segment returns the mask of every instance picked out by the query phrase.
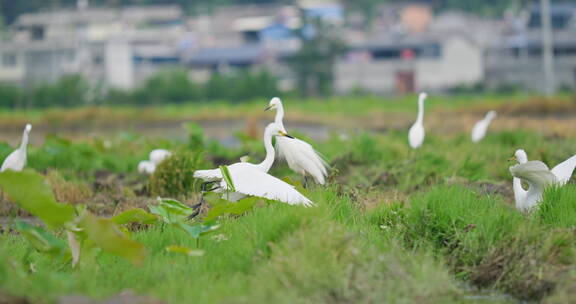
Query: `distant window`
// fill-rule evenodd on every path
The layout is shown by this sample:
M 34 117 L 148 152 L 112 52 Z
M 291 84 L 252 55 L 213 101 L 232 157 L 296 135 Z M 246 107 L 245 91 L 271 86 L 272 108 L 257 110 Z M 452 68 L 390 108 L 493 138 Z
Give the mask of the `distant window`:
M 104 60 L 102 54 L 95 54 L 92 59 L 93 64 L 95 65 L 99 65 L 103 64 Z
M 7 53 L 2 55 L 2 61 L 1 59 L 2 66 L 7 67 L 13 67 L 17 65 L 17 58 L 16 54 L 12 53 Z
M 42 40 L 44 39 L 45 31 L 44 27 L 40 26 L 33 26 L 31 29 L 31 39 L 34 40 Z

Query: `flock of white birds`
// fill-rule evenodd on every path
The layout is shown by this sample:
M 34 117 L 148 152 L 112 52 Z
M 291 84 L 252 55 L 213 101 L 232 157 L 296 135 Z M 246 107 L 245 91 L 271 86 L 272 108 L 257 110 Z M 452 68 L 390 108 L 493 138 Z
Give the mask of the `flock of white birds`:
M 223 198 L 233 202 L 248 196 L 254 196 L 283 202 L 292 205 L 314 206 L 313 202 L 302 194 L 293 186 L 267 173 L 273 164 L 276 156 L 286 161 L 290 169 L 303 176 L 306 187 L 308 175 L 318 184 L 325 185 L 329 167 L 323 158 L 308 142 L 289 136 L 283 124 L 284 110 L 282 101 L 274 96 L 265 110 L 276 110 L 275 120 L 265 128 L 263 140 L 266 153 L 264 160 L 257 164 L 249 163 L 246 156 L 241 161 L 227 166 L 231 179 L 223 178 L 221 168 L 194 171 L 194 177 L 202 180 L 207 184 L 217 183 L 216 187 L 211 190 L 222 194 Z M 550 170 L 547 165 L 540 161 L 529 161 L 525 151 L 519 148 L 512 157 L 519 163 L 509 168 L 513 178 L 513 186 L 516 208 L 524 212 L 533 209 L 542 199 L 544 190 L 551 185 L 562 186 L 569 181 L 576 166 L 576 154 Z M 27 124 L 23 133 L 21 145 L 4 160 L 0 172 L 8 170 L 21 171 L 25 166 L 27 158 L 27 146 L 32 125 Z M 416 121 L 409 130 L 408 141 L 411 148 L 418 149 L 423 145 L 425 137 L 424 118 L 424 103 L 427 97 L 427 93 L 420 93 L 418 100 L 418 112 Z M 170 151 L 163 149 L 156 149 L 150 152 L 148 160 L 141 161 L 138 165 L 138 172 L 149 175 L 154 173 L 157 166 L 172 155 Z M 475 124 L 471 132 L 471 140 L 475 143 L 480 142 L 486 134 L 489 126 L 497 115 L 495 111 L 489 111 L 484 118 Z M 523 189 L 522 180 L 528 185 L 528 190 Z M 276 140 L 276 147 L 271 143 L 274 136 Z M 230 180 L 233 185 L 228 185 L 226 180 Z

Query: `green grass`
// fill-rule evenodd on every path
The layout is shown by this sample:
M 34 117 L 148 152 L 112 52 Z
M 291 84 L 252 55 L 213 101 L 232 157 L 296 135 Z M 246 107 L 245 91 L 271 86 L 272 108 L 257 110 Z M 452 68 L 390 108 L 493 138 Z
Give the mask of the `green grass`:
M 36 251 L 17 233 L 0 234 L 0 293 L 23 297 L 35 302 L 54 303 L 64 295 L 79 294 L 98 299 L 107 299 L 126 290 L 174 303 L 270 303 L 479 303 L 510 302 L 510 297 L 476 297 L 478 288 L 523 299 L 561 304 L 576 297 L 576 241 L 573 236 L 576 223 L 576 186 L 573 181 L 565 187 L 547 190 L 539 209 L 526 216 L 514 210 L 508 159 L 518 148 L 526 149 L 530 159 L 541 159 L 551 166 L 576 153 L 576 142 L 571 138 L 551 137 L 532 130 L 493 131 L 479 144 L 471 144 L 466 129 L 447 135 L 430 128 L 422 149 L 414 151 L 407 146 L 406 131 L 350 132 L 347 139 L 334 132 L 326 142 L 313 144 L 335 168 L 327 187 L 314 186 L 304 193 L 319 205 L 313 209 L 275 204 L 260 206 L 241 216 L 229 216 L 222 220 L 220 229 L 197 242 L 179 230 L 158 227 L 134 231 L 132 236 L 147 247 L 148 257 L 138 268 L 123 259 L 103 253 L 83 260 L 76 270 L 67 261 L 54 260 Z M 109 216 L 136 204 L 141 207 L 153 200 L 147 188 L 150 180 L 135 173 L 137 164 L 153 148 L 161 146 L 176 151 L 187 151 L 202 159 L 190 166 L 212 167 L 238 161 L 239 156 L 248 154 L 256 163 L 265 155 L 260 140 L 242 136 L 240 149 L 228 149 L 203 137 L 202 131 L 191 127 L 187 141 L 160 140 L 124 134 L 105 139 L 75 140 L 53 137 L 41 145 L 31 145 L 29 152 L 29 167 L 46 174 L 58 197 L 70 198 L 71 203 L 85 203 L 92 212 Z M 327 116 L 349 114 L 353 117 L 373 114 L 383 100 L 366 98 L 355 104 L 343 100 L 291 104 L 290 112 L 322 111 Z M 477 100 L 435 98 L 435 109 L 456 111 L 471 105 L 480 107 L 504 104 L 503 99 Z M 261 102 L 230 107 L 218 104 L 193 109 L 197 115 L 221 109 L 224 116 L 235 110 L 249 112 L 260 106 Z M 412 97 L 392 102 L 381 110 L 408 114 L 414 104 Z M 192 257 L 165 251 L 170 244 L 205 250 L 203 257 Z M 271 171 L 272 175 L 297 181 L 301 178 L 282 164 L 276 164 Z M 1 216 L 20 214 L 4 197 L 0 203 Z M 182 107 L 162 107 L 160 115 L 185 115 Z M 8 145 L 1 144 L 0 159 L 12 151 Z M 198 200 L 195 194 L 181 199 L 190 206 Z M 226 241 L 217 241 L 212 235 L 225 235 Z M 127 109 L 121 115 L 132 115 L 137 110 Z
M 10 234 L 1 237 L 0 289 L 18 296 L 25 296 L 35 301 L 53 301 L 63 294 L 78 293 L 97 298 L 106 298 L 127 289 L 175 303 L 200 302 L 210 303 L 235 302 L 331 303 L 335 301 L 356 302 L 403 302 L 408 303 L 425 299 L 431 303 L 464 303 L 464 294 L 450 276 L 446 268 L 429 254 L 418 250 L 405 250 L 393 241 L 376 226 L 367 224 L 367 218 L 358 212 L 351 201 L 333 194 L 332 190 L 321 190 L 312 195 L 320 205 L 316 208 L 298 208 L 277 204 L 259 208 L 244 217 L 223 221 L 223 227 L 216 233 L 225 235 L 227 240 L 217 241 L 211 238 L 203 238 L 197 246 L 206 252 L 203 257 L 192 257 L 165 252 L 164 247 L 174 244 L 196 247 L 196 242 L 179 231 L 156 229 L 136 233 L 135 238 L 145 244 L 150 254 L 143 265 L 136 267 L 118 258 L 103 254 L 73 270 L 67 265 L 34 252 L 21 238 Z

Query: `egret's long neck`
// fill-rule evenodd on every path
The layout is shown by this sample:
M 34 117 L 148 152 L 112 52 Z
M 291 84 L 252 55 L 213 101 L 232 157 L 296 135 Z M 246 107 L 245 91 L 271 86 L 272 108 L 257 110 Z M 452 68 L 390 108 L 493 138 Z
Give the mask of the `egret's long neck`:
M 516 207 L 519 209 L 523 209 L 523 205 L 525 202 L 527 191 L 522 187 L 522 183 L 520 178 L 513 177 L 513 189 Z
M 284 128 L 283 122 L 284 114 L 284 109 L 282 104 L 280 101 L 277 106 L 275 118 L 275 123 L 279 125 L 285 133 L 286 130 Z
M 418 123 L 422 123 L 423 122 L 424 112 L 424 99 L 420 98 L 418 102 L 418 112 L 417 121 Z
M 259 164 L 257 165 L 262 172 L 268 172 L 270 169 L 274 161 L 275 156 L 275 152 L 274 148 L 272 144 L 272 135 L 265 132 L 264 137 L 264 144 L 266 152 L 266 156 L 264 160 Z
M 20 146 L 20 150 L 25 151 L 26 151 L 28 142 L 29 140 L 29 136 L 28 132 L 24 131 L 22 138 L 22 141 Z

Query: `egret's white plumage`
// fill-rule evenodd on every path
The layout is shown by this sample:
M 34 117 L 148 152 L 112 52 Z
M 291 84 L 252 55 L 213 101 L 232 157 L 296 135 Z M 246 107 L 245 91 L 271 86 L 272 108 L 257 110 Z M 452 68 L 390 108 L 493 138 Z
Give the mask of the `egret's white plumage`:
M 303 176 L 309 175 L 319 184 L 325 184 L 326 177 L 328 173 L 328 165 L 318 152 L 308 143 L 300 139 L 284 137 L 276 137 L 276 150 L 280 159 L 285 159 L 290 169 Z M 280 126 L 282 131 L 287 132 L 283 124 L 284 110 L 282 102 L 279 97 L 275 97 L 270 100 L 269 106 L 265 110 L 276 109 L 275 123 Z
M 164 160 L 171 156 L 172 154 L 171 152 L 165 149 L 155 149 L 151 151 L 149 155 L 149 159 L 153 164 L 157 166 L 158 165 Z
M 148 160 L 143 160 L 145 161 L 140 161 L 138 165 L 138 172 L 142 174 L 146 174 L 149 175 L 153 174 L 156 168 L 156 165 L 152 162 Z
M 516 208 L 521 210 L 523 209 L 522 205 L 526 199 L 526 196 L 528 191 L 523 188 L 521 179 L 513 176 L 513 188 Z M 523 149 L 519 149 L 515 151 L 514 157 L 519 164 L 523 164 L 527 162 L 528 158 L 526 153 Z
M 408 137 L 410 146 L 414 149 L 419 148 L 423 143 L 425 136 L 425 131 L 423 123 L 424 113 L 424 102 L 427 97 L 427 93 L 422 93 L 419 95 L 418 106 L 418 113 L 416 122 L 412 125 L 409 131 L 409 135 Z
M 534 181 L 543 180 L 550 181 L 559 186 L 563 186 L 569 181 L 576 166 L 576 154 L 565 161 L 557 165 L 551 170 L 543 163 L 539 161 L 527 168 L 519 170 L 524 170 L 517 174 L 511 173 L 514 177 L 513 182 L 514 195 L 517 209 L 526 210 L 537 204 L 541 199 L 543 189 Z M 520 165 L 534 162 L 529 162 L 526 152 L 522 148 L 515 151 L 514 157 Z M 529 188 L 527 191 L 523 189 L 520 178 L 524 180 L 529 184 Z M 526 176 L 527 174 L 532 176 L 532 183 L 527 178 L 523 178 L 520 175 Z M 509 169 L 512 171 L 513 166 Z M 545 171 L 547 173 L 541 173 Z
M 477 122 L 474 126 L 471 133 L 471 138 L 472 142 L 478 142 L 483 139 L 492 120 L 496 118 L 497 115 L 495 111 L 490 111 L 486 114 L 485 118 Z
M 568 159 L 554 167 L 551 171 L 556 177 L 558 184 L 561 186 L 565 185 L 570 179 L 573 173 L 576 166 L 576 154 Z
M 3 172 L 7 170 L 22 171 L 26 164 L 27 158 L 27 147 L 29 139 L 29 134 L 32 128 L 31 124 L 27 124 L 24 130 L 20 147 L 8 155 L 8 156 L 4 161 L 0 169 L 0 172 Z
M 546 187 L 557 182 L 556 176 L 550 171 L 547 165 L 540 161 L 529 161 L 524 163 L 515 165 L 509 168 L 512 175 L 525 181 L 529 186 L 526 195 L 517 207 L 520 211 L 528 211 L 539 203 L 542 199 L 543 193 Z
M 297 205 L 312 206 L 313 204 L 310 200 L 300 193 L 291 185 L 267 173 L 274 161 L 274 157 L 275 151 L 272 145 L 272 136 L 288 136 L 277 123 L 271 123 L 266 127 L 264 135 L 264 143 L 266 151 L 266 158 L 259 164 L 254 164 L 247 162 L 240 162 L 227 166 L 235 191 L 231 193 L 224 193 L 223 197 L 231 201 L 236 201 L 248 195 L 260 197 L 279 201 L 293 205 Z M 219 192 L 224 192 L 230 189 L 223 177 L 220 169 L 211 169 L 207 170 L 198 170 L 194 172 L 194 177 L 207 181 L 220 181 L 220 187 Z

